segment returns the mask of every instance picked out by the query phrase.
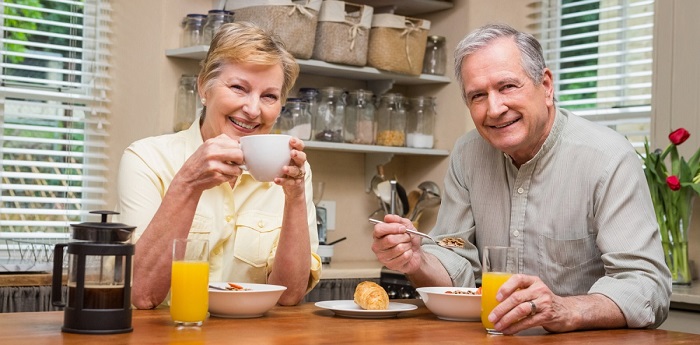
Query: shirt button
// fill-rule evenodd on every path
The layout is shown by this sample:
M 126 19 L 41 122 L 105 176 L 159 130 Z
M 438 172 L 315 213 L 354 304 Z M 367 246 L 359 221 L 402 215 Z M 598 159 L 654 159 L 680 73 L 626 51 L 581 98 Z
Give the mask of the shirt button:
M 226 216 L 225 220 L 226 220 L 227 223 L 230 223 L 232 221 L 233 217 L 231 216 Z
M 524 193 L 524 189 L 521 187 L 517 189 L 517 192 L 520 194 Z
M 263 228 L 265 226 L 265 222 L 261 220 L 260 220 L 257 225 L 258 225 L 259 228 Z
M 516 230 L 514 231 L 513 232 L 513 236 L 517 237 L 519 236 L 519 232 L 520 231 Z

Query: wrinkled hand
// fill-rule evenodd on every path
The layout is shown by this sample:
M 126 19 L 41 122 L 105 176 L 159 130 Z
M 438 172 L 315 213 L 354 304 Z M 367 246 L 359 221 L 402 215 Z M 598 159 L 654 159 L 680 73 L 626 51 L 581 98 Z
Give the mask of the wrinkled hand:
M 375 224 L 373 232 L 373 243 L 371 247 L 380 262 L 385 266 L 390 269 L 409 274 L 419 269 L 423 261 L 421 253 L 421 239 L 406 232 L 406 228 L 414 228 L 410 220 L 396 215 L 387 215 L 384 219 L 384 223 Z
M 304 150 L 304 142 L 296 137 L 292 137 L 290 140 L 290 145 L 292 148 L 290 165 L 283 168 L 284 176 L 275 178 L 274 182 L 278 185 L 282 186 L 286 196 L 297 196 L 305 191 L 305 182 L 306 172 L 304 167 L 307 159 Z
M 176 175 L 177 179 L 191 188 L 202 191 L 220 185 L 221 183 L 234 181 L 242 174 L 242 170 L 239 166 L 243 161 L 243 154 L 241 150 L 239 141 L 231 138 L 224 134 L 222 134 L 204 142 L 186 161 Z
M 498 290 L 497 299 L 500 303 L 487 318 L 494 323 L 495 329 L 505 334 L 513 334 L 532 327 L 541 326 L 551 332 L 564 332 L 574 330 L 577 313 L 575 309 L 569 304 L 565 298 L 555 295 L 542 281 L 539 277 L 520 274 L 515 274 Z M 534 303 L 535 309 L 533 316 L 533 306 L 530 301 Z

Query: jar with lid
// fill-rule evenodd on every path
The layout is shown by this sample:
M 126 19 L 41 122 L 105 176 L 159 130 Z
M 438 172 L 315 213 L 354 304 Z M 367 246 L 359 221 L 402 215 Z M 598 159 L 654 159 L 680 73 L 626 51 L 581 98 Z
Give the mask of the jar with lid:
M 311 114 L 312 120 L 312 129 L 313 127 L 313 122 L 316 117 L 318 105 L 318 97 L 319 93 L 316 88 L 303 87 L 299 89 L 298 94 L 299 98 L 306 102 L 308 106 L 309 113 Z
M 379 106 L 377 110 L 377 133 L 375 141 L 377 145 L 388 146 L 405 146 L 406 113 L 402 104 L 403 96 L 396 93 L 387 93 L 381 97 Z
M 203 14 L 187 14 L 183 19 L 181 25 L 183 29 L 181 33 L 180 47 L 186 47 L 195 46 L 205 44 L 202 40 L 203 32 L 203 26 L 207 16 Z
M 373 144 L 376 133 L 375 108 L 372 98 L 372 92 L 360 89 L 349 92 L 345 115 L 345 129 L 344 136 L 345 142 L 357 144 L 365 144 L 369 145 Z
M 303 140 L 311 140 L 311 115 L 308 108 L 308 103 L 299 98 L 289 98 L 286 103 L 282 112 L 278 120 L 279 127 L 278 127 L 281 133 L 293 136 Z
M 182 75 L 180 79 L 176 99 L 176 105 L 175 107 L 176 111 L 173 129 L 176 132 L 189 128 L 196 117 L 197 91 L 196 87 L 197 77 L 196 75 Z
M 429 149 L 434 147 L 434 125 L 436 112 L 435 111 L 435 97 L 421 97 L 423 96 L 410 99 L 410 107 L 408 113 L 406 134 L 408 147 L 417 148 L 424 148 Z
M 230 11 L 214 9 L 215 10 L 209 10 L 207 16 L 206 21 L 204 25 L 203 32 L 203 44 L 209 45 L 214 36 L 219 28 L 224 24 L 233 22 L 233 12 Z
M 327 87 L 319 90 L 320 99 L 318 105 L 314 121 L 313 139 L 318 141 L 337 142 L 343 142 L 343 131 L 345 111 L 345 90 L 334 87 Z
M 445 37 L 432 35 L 427 37 L 427 40 L 422 73 L 437 75 L 445 75 L 446 69 Z

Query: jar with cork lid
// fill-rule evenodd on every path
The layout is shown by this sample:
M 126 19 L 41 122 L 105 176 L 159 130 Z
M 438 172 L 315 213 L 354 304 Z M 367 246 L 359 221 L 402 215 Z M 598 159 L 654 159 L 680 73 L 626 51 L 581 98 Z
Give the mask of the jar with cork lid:
M 405 145 L 406 113 L 402 103 L 403 101 L 403 96 L 397 93 L 388 93 L 381 96 L 379 106 L 377 110 L 377 132 L 375 141 L 377 145 L 388 146 L 395 146 L 400 147 Z

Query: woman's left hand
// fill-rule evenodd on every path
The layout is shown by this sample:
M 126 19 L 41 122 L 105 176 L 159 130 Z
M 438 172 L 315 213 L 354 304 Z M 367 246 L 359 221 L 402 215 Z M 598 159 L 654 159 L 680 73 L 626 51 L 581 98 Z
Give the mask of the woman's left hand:
M 306 175 L 305 167 L 306 159 L 306 155 L 303 151 L 304 147 L 304 142 L 294 136 L 290 141 L 290 145 L 292 148 L 290 165 L 284 167 L 283 171 L 286 174 L 282 177 L 275 178 L 274 182 L 277 184 L 282 186 L 285 191 L 285 194 L 296 193 L 303 193 L 305 187 L 304 182 Z

